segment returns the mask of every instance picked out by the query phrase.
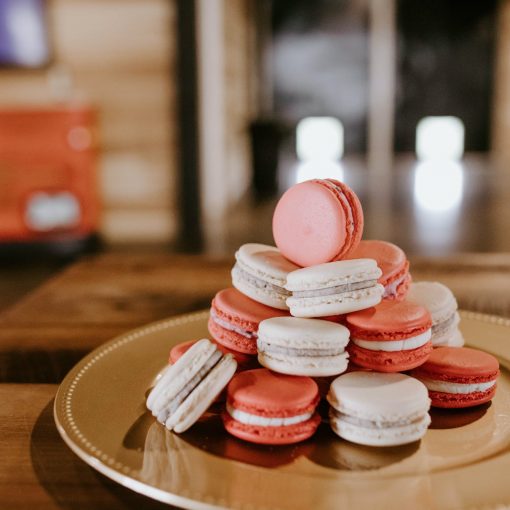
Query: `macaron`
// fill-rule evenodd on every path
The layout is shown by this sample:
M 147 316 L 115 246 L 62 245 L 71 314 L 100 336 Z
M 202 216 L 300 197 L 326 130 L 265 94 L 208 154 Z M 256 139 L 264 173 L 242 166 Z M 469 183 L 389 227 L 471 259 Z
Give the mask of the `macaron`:
M 320 422 L 320 416 L 315 412 L 319 399 L 317 384 L 310 377 L 295 377 L 277 373 L 264 369 L 256 369 L 238 373 L 227 386 L 227 406 L 223 418 L 225 428 L 232 435 L 247 441 L 260 444 L 290 444 L 302 441 L 312 436 L 315 432 Z
M 300 266 L 311 266 L 345 258 L 358 244 L 362 236 L 364 222 L 362 207 L 356 194 L 345 184 L 333 179 L 315 179 L 295 185 L 285 192 L 279 201 L 274 212 L 272 225 L 275 242 L 284 257 Z
M 459 329 L 460 317 L 457 311 L 458 307 L 455 297 L 449 288 L 438 282 L 419 282 L 411 284 L 407 300 L 420 304 L 428 309 L 432 318 L 432 343 L 434 347 L 440 346 L 461 347 L 464 345 L 464 339 Z
M 260 323 L 257 343 L 259 363 L 267 368 L 280 373 L 292 375 L 320 377 L 342 374 L 347 368 L 348 362 L 348 355 L 345 348 L 349 341 L 349 330 L 342 325 L 317 319 L 307 319 L 291 317 L 279 317 L 266 320 Z
M 231 354 L 238 364 L 237 371 L 250 369 L 258 367 L 258 362 L 255 356 L 242 353 L 229 349 L 213 340 L 212 341 L 223 354 Z M 169 359 L 169 363 L 172 364 L 176 363 L 179 358 L 194 344 L 199 340 L 190 340 L 192 341 L 183 342 L 176 345 L 170 350 Z
M 334 379 L 327 398 L 331 406 L 330 413 L 330 424 L 333 431 L 339 436 L 351 442 L 369 446 L 395 446 L 411 443 L 420 439 L 424 436 L 431 420 L 428 413 L 430 406 L 427 388 L 419 381 L 403 374 L 368 372 L 352 372 Z
M 219 291 L 212 300 L 208 325 L 209 331 L 215 341 L 229 349 L 242 353 L 253 355 L 257 354 L 257 335 L 259 324 L 263 320 L 288 314 L 288 312 L 273 308 L 252 300 L 234 288 L 229 288 Z
M 346 324 L 351 334 L 351 341 L 348 349 L 352 360 L 356 365 L 382 372 L 399 372 L 409 370 L 424 363 L 432 351 L 431 336 L 431 328 L 432 324 L 429 312 L 422 306 L 408 302 L 384 301 L 377 306 L 369 309 L 348 314 L 346 320 Z
M 237 363 L 231 354 L 223 355 L 217 347 L 207 339 L 201 339 L 190 347 L 175 363 L 166 368 L 147 398 L 146 405 L 155 417 L 169 429 L 179 433 L 183 432 L 193 425 L 207 409 L 231 380 L 237 368 Z
M 235 255 L 236 263 L 232 270 L 232 282 L 234 287 L 250 298 L 258 302 L 277 309 L 288 310 L 286 300 L 290 293 L 285 289 L 285 285 L 288 273 L 299 268 L 281 255 L 277 248 L 262 244 L 250 243 L 241 246 Z
M 356 259 L 352 260 L 337 261 L 299 269 L 288 274 L 285 288 L 292 294 L 286 301 L 293 316 L 309 318 L 343 314 L 375 306 L 381 301 L 384 289 L 377 281 L 382 274 L 374 259 Z
M 495 357 L 485 352 L 470 348 L 439 347 L 433 351 L 426 363 L 411 372 L 412 376 L 418 379 L 428 388 L 430 397 L 432 401 L 432 406 L 443 408 L 461 408 L 475 406 L 489 401 L 494 397 L 496 389 L 496 382 L 499 375 L 499 362 Z
M 348 257 L 349 259 L 366 258 L 374 259 L 382 272 L 378 282 L 384 286 L 384 290 L 383 299 L 394 300 L 400 300 L 404 299 L 408 291 L 411 280 L 411 276 L 409 272 L 409 262 L 403 250 L 394 244 L 389 242 L 376 240 L 362 240 L 356 249 L 351 252 Z

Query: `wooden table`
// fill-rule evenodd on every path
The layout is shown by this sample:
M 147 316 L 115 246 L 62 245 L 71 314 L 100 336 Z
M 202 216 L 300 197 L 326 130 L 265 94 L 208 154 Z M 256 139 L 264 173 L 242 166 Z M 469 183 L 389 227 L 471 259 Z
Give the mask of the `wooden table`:
M 215 260 L 196 256 L 162 255 L 129 255 L 107 254 L 82 260 L 56 276 L 20 302 L 0 315 L 0 459 L 0 507 L 4 509 L 109 508 L 168 508 L 129 491 L 98 474 L 77 458 L 60 439 L 53 423 L 52 403 L 58 383 L 75 362 L 96 346 L 125 331 L 146 323 L 180 313 L 206 308 L 216 291 L 229 285 L 232 260 Z M 415 279 L 432 279 L 441 281 L 451 287 L 463 308 L 510 316 L 510 254 L 480 254 L 438 259 L 417 259 L 412 261 L 412 272 Z

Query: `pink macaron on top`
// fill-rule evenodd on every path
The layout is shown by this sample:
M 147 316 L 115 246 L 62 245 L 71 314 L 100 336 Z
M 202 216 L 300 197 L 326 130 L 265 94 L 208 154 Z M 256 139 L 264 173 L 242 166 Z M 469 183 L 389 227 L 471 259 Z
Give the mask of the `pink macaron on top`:
M 376 240 L 362 240 L 357 247 L 349 253 L 348 259 L 369 258 L 375 259 L 382 272 L 378 282 L 385 286 L 391 282 L 396 280 L 403 276 L 407 273 L 409 267 L 409 263 L 403 250 L 394 244 L 389 242 Z
M 462 383 L 474 383 L 487 382 L 496 379 L 499 373 L 499 362 L 495 357 L 488 353 L 475 349 L 464 347 L 440 347 L 435 349 L 424 364 L 413 371 L 413 375 L 419 376 L 431 379 Z
M 258 324 L 263 320 L 275 317 L 288 315 L 288 312 L 270 307 L 255 301 L 246 296 L 234 288 L 227 288 L 218 292 L 215 296 L 212 302 L 212 308 L 217 315 L 231 323 L 238 326 L 247 331 L 255 333 L 258 329 Z
M 266 369 L 262 368 L 247 371 L 240 373 L 232 379 L 227 388 L 228 400 L 229 404 L 238 409 L 245 412 L 265 417 L 278 417 L 295 416 L 313 412 L 319 401 L 319 393 L 317 384 L 310 377 L 293 376 L 276 373 Z
M 430 329 L 432 325 L 431 316 L 427 309 L 419 305 L 409 302 L 405 302 L 383 301 L 377 306 L 348 314 L 346 318 L 346 324 L 351 332 L 351 337 L 366 340 L 389 341 L 397 339 L 405 339 L 419 335 Z
M 347 185 L 332 179 L 318 179 L 297 184 L 286 191 L 277 204 L 273 218 L 273 235 L 280 252 L 288 259 L 296 264 L 304 267 L 342 259 L 357 246 L 361 238 L 363 229 L 363 214 L 361 205 L 356 195 Z

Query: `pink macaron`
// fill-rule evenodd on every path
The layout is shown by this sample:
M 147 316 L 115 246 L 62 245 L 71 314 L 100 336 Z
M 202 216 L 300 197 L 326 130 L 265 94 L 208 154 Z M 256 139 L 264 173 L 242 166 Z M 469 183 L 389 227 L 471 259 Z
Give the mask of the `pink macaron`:
M 283 256 L 296 264 L 304 267 L 343 259 L 359 245 L 362 235 L 364 221 L 362 207 L 356 194 L 345 184 L 333 179 L 316 179 L 298 184 L 286 191 L 277 204 L 273 218 L 273 234 L 275 242 Z
M 499 364 L 498 359 L 488 353 L 471 348 L 461 347 L 437 347 L 425 363 L 411 372 L 412 376 L 423 382 L 428 389 L 433 406 L 443 408 L 460 408 L 476 406 L 489 401 L 494 397 L 496 389 L 496 382 L 499 375 Z
M 381 372 L 399 372 L 409 370 L 424 363 L 432 351 L 431 336 L 431 329 L 432 323 L 430 314 L 424 307 L 408 302 L 384 301 L 375 307 L 352 313 L 347 315 L 346 324 L 351 334 L 351 340 L 348 349 L 350 356 L 350 361 L 359 366 Z
M 376 240 L 362 240 L 357 247 L 348 255 L 348 259 L 368 258 L 376 260 L 378 266 L 381 270 L 382 274 L 378 281 L 384 288 L 383 299 L 401 301 L 406 297 L 411 283 L 411 276 L 409 272 L 409 262 L 403 250 L 394 244 L 389 242 Z
M 216 344 L 217 348 L 224 354 L 232 354 L 237 362 L 237 371 L 252 369 L 260 366 L 255 356 L 242 353 L 229 349 L 212 339 L 211 341 Z M 169 363 L 174 364 L 192 345 L 199 340 L 192 340 L 176 344 L 171 350 L 169 356 Z
M 208 324 L 209 331 L 215 341 L 229 349 L 242 353 L 252 355 L 257 354 L 257 340 L 259 323 L 264 320 L 275 317 L 288 315 L 288 312 L 270 307 L 251 299 L 234 288 L 227 288 L 218 292 L 212 301 L 210 317 Z
M 316 413 L 316 408 L 319 402 L 319 393 L 317 385 L 311 378 L 279 374 L 266 369 L 256 369 L 240 373 L 233 378 L 227 388 L 227 409 L 223 415 L 223 419 L 226 430 L 231 434 L 241 439 L 255 443 L 272 445 L 290 444 L 302 441 L 312 436 L 320 423 L 320 416 Z

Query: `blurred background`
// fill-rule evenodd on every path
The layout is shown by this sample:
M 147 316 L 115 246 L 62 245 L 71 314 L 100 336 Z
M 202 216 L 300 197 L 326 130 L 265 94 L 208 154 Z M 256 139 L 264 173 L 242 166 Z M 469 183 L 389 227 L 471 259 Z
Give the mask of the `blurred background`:
M 510 0 L 314 0 L 0 0 L 0 310 L 68 263 L 86 254 L 104 251 L 178 251 L 230 256 L 241 243 L 255 241 L 273 244 L 270 219 L 278 197 L 292 184 L 315 177 L 333 177 L 344 181 L 358 193 L 366 214 L 365 238 L 390 240 L 411 255 L 440 256 L 462 252 L 510 252 Z

